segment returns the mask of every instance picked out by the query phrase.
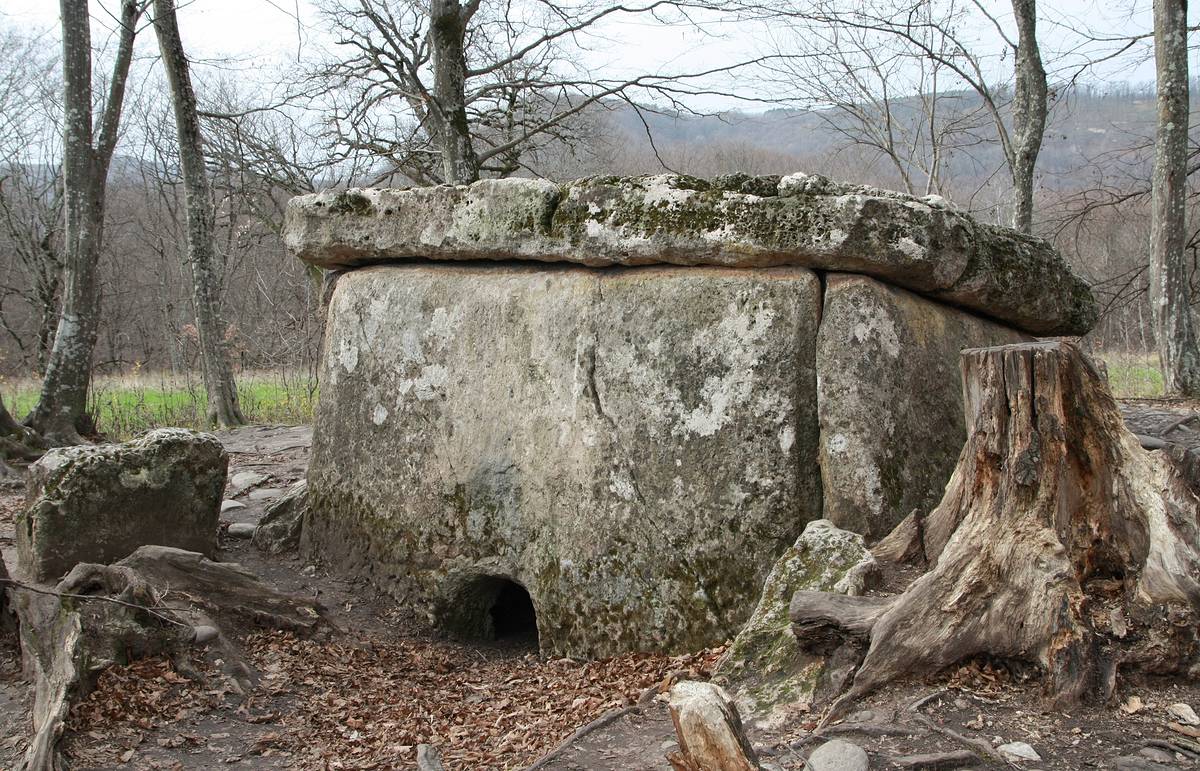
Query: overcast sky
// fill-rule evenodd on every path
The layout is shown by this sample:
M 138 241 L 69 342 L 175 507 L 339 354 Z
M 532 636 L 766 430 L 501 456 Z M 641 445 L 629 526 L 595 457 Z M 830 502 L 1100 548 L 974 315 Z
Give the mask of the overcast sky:
M 299 52 L 330 46 L 331 40 L 309 0 L 189 0 L 179 10 L 181 30 L 190 56 L 196 60 L 236 59 L 236 68 L 246 68 L 249 78 L 273 64 L 296 60 Z M 592 69 L 615 75 L 637 72 L 660 72 L 734 61 L 764 50 L 766 33 L 760 29 L 724 27 L 719 36 L 703 35 L 688 27 L 665 28 L 653 23 L 626 23 L 607 27 L 603 40 L 592 40 L 594 50 L 587 55 Z M 1093 31 L 1115 36 L 1149 31 L 1149 0 L 1059 0 L 1041 3 L 1039 36 L 1045 57 L 1076 44 L 1072 30 L 1086 20 Z M 0 0 L 0 21 L 46 32 L 52 41 L 57 32 L 58 3 L 53 0 Z M 1096 74 L 1099 79 L 1125 80 L 1136 83 L 1153 81 L 1153 64 L 1144 60 L 1136 65 L 1125 59 Z M 990 30 L 982 26 L 973 33 L 981 49 L 1000 50 L 999 38 Z M 112 27 L 112 20 L 104 16 L 103 5 L 116 6 L 114 0 L 103 3 L 92 0 L 93 14 L 98 24 Z M 1008 21 L 1011 14 L 1008 2 L 988 0 L 988 5 L 997 9 L 997 15 Z M 1200 2 L 1191 11 L 1193 25 L 1200 16 Z M 1011 62 L 996 64 L 1011 68 Z

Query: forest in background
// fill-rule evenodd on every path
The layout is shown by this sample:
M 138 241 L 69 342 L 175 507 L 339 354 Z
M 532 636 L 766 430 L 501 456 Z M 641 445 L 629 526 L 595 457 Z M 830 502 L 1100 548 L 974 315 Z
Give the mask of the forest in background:
M 929 92 L 838 105 L 713 112 L 614 98 L 591 101 L 560 130 L 530 144 L 507 174 L 563 180 L 597 174 L 685 173 L 705 177 L 738 171 L 753 174 L 820 173 L 841 181 L 941 195 L 985 221 L 1008 224 L 1010 183 L 1000 145 L 988 137 L 986 108 L 976 92 L 961 90 L 933 94 L 945 123 L 934 171 L 930 172 Z M 224 339 L 248 409 L 261 418 L 296 419 L 311 409 L 321 328 L 322 276 L 288 256 L 279 238 L 284 207 L 291 196 L 328 188 L 428 181 L 380 164 L 379 154 L 347 142 L 331 153 L 327 124 L 285 99 L 261 108 L 268 96 L 234 78 L 200 81 Z M 198 340 L 187 264 L 183 189 L 169 99 L 147 63 L 134 83 L 109 177 L 105 240 L 100 269 L 101 314 L 94 364 L 99 377 L 92 400 L 118 434 L 138 429 L 128 410 L 158 411 L 164 420 L 177 408 L 196 415 L 176 415 L 176 422 L 203 423 Z M 1094 350 L 1122 356 L 1114 377 L 1128 379 L 1127 394 L 1155 393 L 1154 333 L 1147 302 L 1150 227 L 1149 198 L 1155 119 L 1154 86 L 1122 83 L 1056 85 L 1036 174 L 1034 233 L 1050 239 L 1094 286 L 1103 308 L 1103 320 L 1085 341 Z M 26 87 L 0 130 L 7 151 L 0 165 L 0 376 L 7 380 L 13 414 L 30 409 L 52 344 L 62 290 L 62 209 L 59 131 L 61 78 L 53 51 L 15 29 L 0 35 L 0 68 L 25 74 Z M 1189 229 L 1187 263 L 1195 274 L 1198 236 Z M 884 141 L 870 132 L 886 112 L 890 135 Z M 161 383 L 131 391 L 120 383 Z M 1002 83 L 994 93 L 1010 96 Z

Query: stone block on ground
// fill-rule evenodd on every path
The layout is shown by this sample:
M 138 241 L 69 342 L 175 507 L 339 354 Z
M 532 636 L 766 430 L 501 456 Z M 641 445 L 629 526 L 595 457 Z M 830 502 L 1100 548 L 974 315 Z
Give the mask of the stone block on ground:
M 55 448 L 30 467 L 26 506 L 17 518 L 18 563 L 22 572 L 41 582 L 58 578 L 80 562 L 107 564 L 124 558 L 143 545 L 171 546 L 212 556 L 217 544 L 218 519 L 229 460 L 219 441 L 210 435 L 182 429 L 158 429 L 127 443 Z
M 821 289 L 815 275 L 804 269 L 641 268 L 600 271 L 574 267 L 406 265 L 356 270 L 342 276 L 331 300 L 303 536 L 305 550 L 340 570 L 356 573 L 430 613 L 436 622 L 454 632 L 485 635 L 496 630 L 488 612 L 502 592 L 529 592 L 542 649 L 547 653 L 597 656 L 632 650 L 691 650 L 732 638 L 750 613 L 773 563 L 820 511 L 813 357 Z
M 859 596 L 878 579 L 879 567 L 860 535 L 838 529 L 827 520 L 816 520 L 809 523 L 794 545 L 779 558 L 766 581 L 757 607 L 716 667 L 715 677 L 728 683 L 747 717 L 772 721 L 784 717 L 789 705 L 812 702 L 825 669 L 823 659 L 800 649 L 792 632 L 788 611 L 792 596 L 801 590 L 837 592 L 853 596 Z
M 966 438 L 959 356 L 963 348 L 1007 344 L 1029 339 L 1016 331 L 862 276 L 832 274 L 827 277 L 824 308 L 817 349 L 821 438 L 821 472 L 824 478 L 824 516 L 838 526 L 874 538 L 882 537 L 916 508 L 925 513 L 938 504 Z

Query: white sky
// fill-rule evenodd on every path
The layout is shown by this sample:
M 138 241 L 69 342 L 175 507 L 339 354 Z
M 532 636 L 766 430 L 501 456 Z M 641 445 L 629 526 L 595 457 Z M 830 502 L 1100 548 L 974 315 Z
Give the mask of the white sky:
M 248 77 L 277 63 L 296 60 L 298 49 L 328 45 L 331 41 L 308 0 L 184 0 L 179 12 L 181 30 L 189 56 L 195 60 L 235 58 L 234 69 L 245 69 Z M 625 23 L 608 27 L 607 41 L 598 41 L 587 59 L 594 70 L 615 75 L 634 71 L 655 72 L 712 66 L 746 57 L 764 49 L 763 30 L 727 29 L 721 37 L 705 36 L 690 28 L 668 28 L 650 23 Z M 1149 30 L 1149 0 L 1042 0 L 1039 34 L 1044 58 L 1071 45 L 1072 30 L 1085 21 L 1093 31 L 1116 36 Z M 55 0 L 0 0 L 0 23 L 47 31 L 48 42 L 57 38 L 58 4 Z M 1136 83 L 1153 81 L 1153 63 L 1144 60 L 1137 67 L 1123 61 L 1098 74 L 1099 79 L 1125 80 Z M 92 0 L 93 16 L 99 25 L 112 28 L 103 7 L 117 5 L 113 0 Z M 982 26 L 978 31 L 979 46 L 999 50 L 998 39 L 994 31 Z M 1010 7 L 1005 0 L 984 0 L 1003 19 Z M 1200 3 L 1195 3 L 1189 15 L 1200 20 Z M 94 36 L 98 43 L 103 32 L 97 27 Z

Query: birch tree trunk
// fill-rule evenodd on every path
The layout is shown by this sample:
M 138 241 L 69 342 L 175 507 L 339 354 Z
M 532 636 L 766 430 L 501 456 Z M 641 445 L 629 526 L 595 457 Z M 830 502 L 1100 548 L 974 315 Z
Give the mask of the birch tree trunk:
M 154 26 L 171 92 L 179 145 L 184 188 L 187 229 L 187 260 L 192 277 L 194 310 L 207 398 L 207 416 L 210 423 L 222 428 L 244 425 L 246 421 L 240 410 L 236 388 L 227 354 L 220 317 L 219 282 L 215 266 L 213 237 L 212 233 L 214 220 L 194 92 L 176 18 L 174 0 L 154 0 Z
M 1152 312 L 1165 389 L 1168 394 L 1195 396 L 1200 393 L 1200 353 L 1190 309 L 1190 290 L 1184 265 L 1186 172 L 1189 113 L 1187 25 L 1187 0 L 1154 0 L 1155 51 L 1157 82 L 1157 128 L 1152 186 L 1150 284 Z
M 468 184 L 479 179 L 479 161 L 472 142 L 466 108 L 465 84 L 467 71 L 465 48 L 465 36 L 467 24 L 478 5 L 478 0 L 471 0 L 464 6 L 457 0 L 433 0 L 430 4 L 430 38 L 434 76 L 433 93 L 435 103 L 430 111 L 436 142 L 441 150 L 444 180 L 448 184 Z
M 1036 0 L 1013 0 L 1012 4 L 1018 28 L 1018 41 L 1016 55 L 1013 113 L 1014 135 L 1014 154 L 1011 172 L 1014 189 L 1013 227 L 1025 233 L 1032 233 L 1034 173 L 1046 126 L 1048 107 L 1048 87 L 1036 34 Z
M 53 444 L 81 443 L 80 432 L 88 428 L 86 408 L 100 307 L 98 264 L 102 250 L 107 176 L 117 138 L 136 25 L 141 10 L 135 0 L 122 0 L 118 47 L 106 103 L 100 116 L 98 137 L 93 137 L 90 24 L 87 0 L 60 0 L 63 39 L 64 113 L 63 179 L 66 219 L 62 303 L 38 403 L 29 418 L 29 424 Z

